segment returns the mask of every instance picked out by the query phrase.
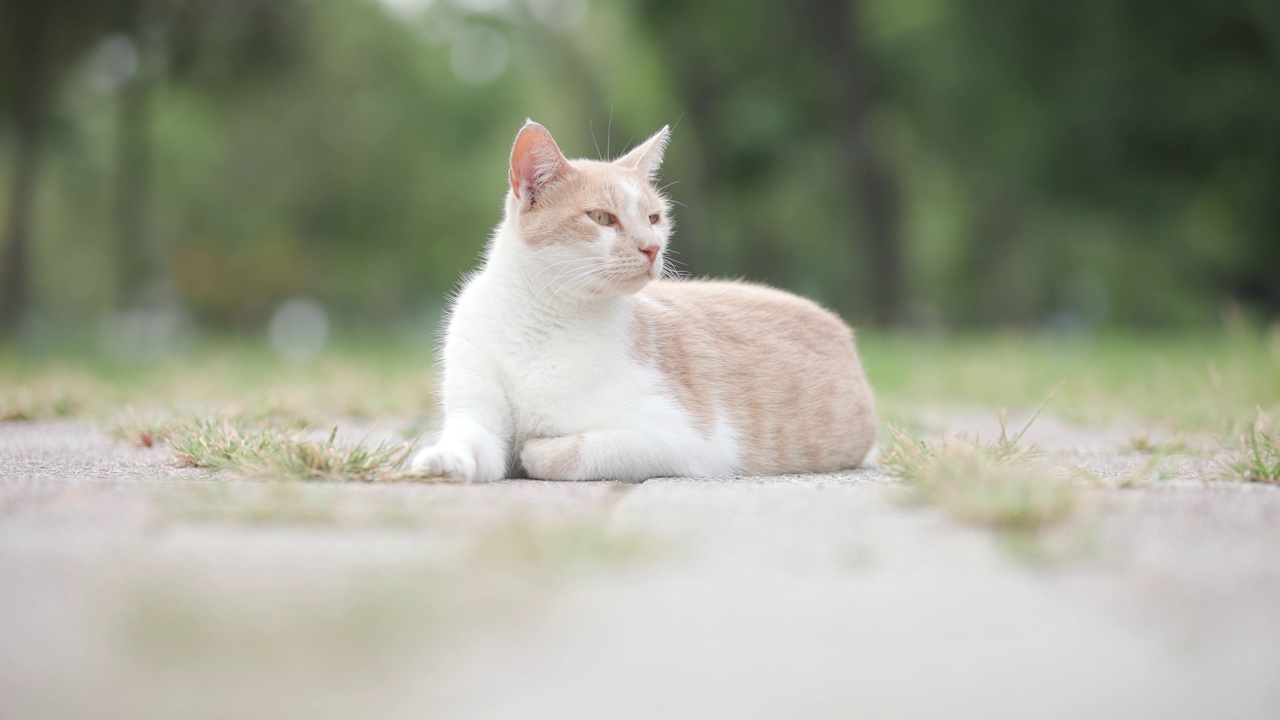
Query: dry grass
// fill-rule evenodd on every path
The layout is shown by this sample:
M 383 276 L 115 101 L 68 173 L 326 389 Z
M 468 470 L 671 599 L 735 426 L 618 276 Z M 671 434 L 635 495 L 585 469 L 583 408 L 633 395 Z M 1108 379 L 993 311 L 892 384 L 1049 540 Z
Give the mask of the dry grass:
M 176 429 L 185 421 L 173 413 L 160 411 L 142 412 L 131 407 L 106 425 L 104 429 L 107 435 L 120 442 L 148 448 L 165 443 Z
M 143 447 L 152 447 L 167 443 L 176 434 L 189 431 L 193 425 L 202 422 L 200 413 L 182 412 L 174 409 L 154 408 L 143 411 L 131 406 L 103 426 L 107 435 L 118 441 Z M 230 424 L 247 428 L 256 426 L 281 430 L 303 430 L 314 426 L 313 420 L 286 408 L 269 405 L 263 405 L 258 407 L 234 410 L 227 410 L 214 414 L 205 413 L 204 421 L 219 418 Z
M 54 368 L 24 382 L 5 383 L 0 381 L 0 421 L 24 421 L 43 420 L 75 416 L 85 407 L 87 398 L 95 393 L 92 382 L 79 374 Z
M 1240 435 L 1228 458 L 1224 463 L 1224 478 L 1236 481 L 1274 483 L 1280 482 L 1280 431 L 1267 414 L 1258 408 L 1256 417 Z
M 901 479 L 911 490 L 913 499 L 936 506 L 960 521 L 993 528 L 1018 546 L 1032 546 L 1047 528 L 1069 518 L 1079 503 L 1079 492 L 1073 485 L 1032 462 L 1037 454 L 1035 448 L 1020 442 L 1035 416 L 1018 433 L 1009 436 L 1002 412 L 1000 438 L 992 443 L 956 437 L 945 438 L 937 442 L 911 438 L 897 427 L 890 427 L 890 443 L 879 459 L 891 475 Z
M 1123 447 L 1127 452 L 1159 456 L 1185 454 L 1191 452 L 1191 446 L 1183 436 L 1177 435 L 1163 439 L 1158 439 L 1150 432 L 1144 431 L 1132 435 Z
M 1113 478 L 1106 478 L 1094 475 L 1085 475 L 1101 487 L 1114 488 L 1132 488 L 1165 481 L 1175 476 L 1165 457 L 1159 454 L 1154 454 L 1151 458 L 1128 474 Z
M 244 477 L 269 479 L 342 480 L 369 482 L 393 480 L 408 477 L 405 464 L 413 443 L 368 442 L 338 443 L 336 425 L 324 440 L 309 436 L 304 430 L 272 418 L 254 420 L 227 416 L 196 417 L 180 422 L 168 430 L 166 442 L 183 465 L 227 472 Z

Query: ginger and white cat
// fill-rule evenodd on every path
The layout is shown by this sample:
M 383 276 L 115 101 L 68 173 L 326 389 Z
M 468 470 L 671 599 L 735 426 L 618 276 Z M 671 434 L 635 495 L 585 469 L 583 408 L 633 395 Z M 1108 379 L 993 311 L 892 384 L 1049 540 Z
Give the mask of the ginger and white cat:
M 616 161 L 567 160 L 546 128 L 529 120 L 519 132 L 511 156 L 505 216 L 490 241 L 483 267 L 466 281 L 453 306 L 442 355 L 444 427 L 436 444 L 419 452 L 411 462 L 414 472 L 482 482 L 513 476 L 561 480 L 613 479 L 638 480 L 660 476 L 723 476 L 832 471 L 858 466 L 874 441 L 876 422 L 873 399 L 848 327 L 832 313 L 807 300 L 775 289 L 740 282 L 661 280 L 672 223 L 670 203 L 653 184 L 670 134 L 666 127 Z

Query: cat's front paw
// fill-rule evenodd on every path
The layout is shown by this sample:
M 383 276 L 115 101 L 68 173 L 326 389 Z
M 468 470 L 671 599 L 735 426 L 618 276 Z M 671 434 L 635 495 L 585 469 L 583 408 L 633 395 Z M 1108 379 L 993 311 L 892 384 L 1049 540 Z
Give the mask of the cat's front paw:
M 581 450 L 585 440 L 582 435 L 565 437 L 539 438 L 526 441 L 521 452 L 521 462 L 531 478 L 549 480 L 570 480 L 581 479 Z
M 477 462 L 474 451 L 466 443 L 455 442 L 451 443 L 439 443 L 418 452 L 411 461 L 410 468 L 414 474 L 429 477 L 445 477 L 470 482 L 476 480 L 477 470 Z

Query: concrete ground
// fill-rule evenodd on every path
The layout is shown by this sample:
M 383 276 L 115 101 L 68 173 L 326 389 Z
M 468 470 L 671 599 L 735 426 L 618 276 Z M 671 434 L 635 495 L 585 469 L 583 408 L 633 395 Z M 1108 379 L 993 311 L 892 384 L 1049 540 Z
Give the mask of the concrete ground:
M 654 479 L 638 485 L 520 481 L 480 485 L 281 483 L 235 481 L 176 466 L 167 451 L 114 444 L 91 422 L 0 423 L 0 718 L 299 717 L 416 718 L 1245 718 L 1280 717 L 1280 488 L 1209 481 L 1213 461 L 1193 456 L 1170 457 L 1165 479 L 1092 492 L 1088 511 L 1058 538 L 1055 559 L 1035 563 L 1008 551 L 993 533 L 956 524 L 935 509 L 903 503 L 901 488 L 874 468 L 829 475 L 721 480 Z M 1131 478 L 1148 460 L 1119 450 L 1116 429 L 1086 430 L 1044 418 L 1032 435 L 1057 460 L 1109 478 Z M 996 434 L 978 414 L 942 413 L 934 425 Z

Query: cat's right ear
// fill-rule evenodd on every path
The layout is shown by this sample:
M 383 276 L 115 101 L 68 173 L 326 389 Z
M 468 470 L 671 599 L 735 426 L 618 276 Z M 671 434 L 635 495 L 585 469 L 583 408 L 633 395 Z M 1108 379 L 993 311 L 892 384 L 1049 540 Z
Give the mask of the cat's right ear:
M 549 131 L 541 125 L 528 119 L 515 140 L 510 161 L 509 179 L 514 196 L 524 208 L 532 207 L 547 184 L 561 177 L 569 168 L 568 163 Z

